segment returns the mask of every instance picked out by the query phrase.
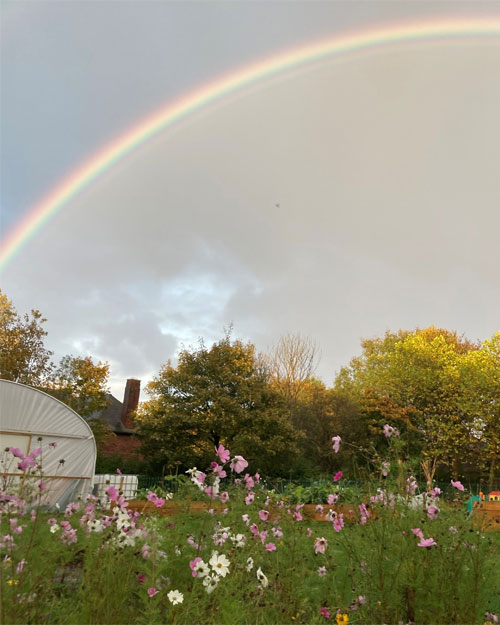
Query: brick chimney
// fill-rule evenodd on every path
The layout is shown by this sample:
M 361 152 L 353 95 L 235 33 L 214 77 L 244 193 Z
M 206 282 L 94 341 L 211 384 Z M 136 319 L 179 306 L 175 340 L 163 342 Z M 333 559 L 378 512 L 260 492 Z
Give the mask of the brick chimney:
M 128 429 L 134 429 L 135 427 L 134 423 L 130 415 L 137 409 L 139 401 L 140 389 L 140 380 L 134 379 L 128 379 L 126 384 L 121 417 L 121 421 L 124 427 Z

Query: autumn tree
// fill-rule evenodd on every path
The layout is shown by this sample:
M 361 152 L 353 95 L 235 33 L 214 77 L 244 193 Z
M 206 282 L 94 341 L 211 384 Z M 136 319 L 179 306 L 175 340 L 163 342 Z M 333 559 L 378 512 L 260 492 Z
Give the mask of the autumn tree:
M 51 374 L 52 370 L 51 357 L 53 353 L 44 347 L 44 339 L 48 332 L 42 327 L 46 320 L 38 310 L 32 310 L 30 314 L 19 315 L 10 300 L 0 290 L 0 378 L 33 386 L 39 386 L 44 384 Z
M 65 403 L 84 417 L 107 406 L 109 365 L 101 362 L 94 363 L 91 357 L 64 356 L 57 367 L 51 360 L 53 352 L 47 349 L 44 343 L 47 332 L 42 325 L 47 321 L 38 310 L 32 310 L 30 314 L 19 315 L 10 300 L 0 290 L 0 378 L 28 385 L 47 392 Z
M 465 400 L 465 389 L 460 372 L 463 361 L 479 349 L 479 345 L 471 342 L 453 332 L 431 327 L 411 332 L 388 333 L 381 339 L 367 339 L 362 342 L 363 352 L 361 357 L 353 359 L 349 367 L 343 369 L 336 380 L 337 387 L 351 393 L 359 402 L 373 432 L 380 432 L 382 424 L 388 421 L 398 426 L 412 443 L 414 450 L 420 448 L 425 457 L 434 459 L 448 466 L 456 476 L 463 461 L 473 461 L 475 456 L 473 428 L 474 417 Z
M 100 362 L 94 363 L 91 357 L 80 357 L 68 355 L 62 358 L 58 366 L 51 376 L 45 389 L 49 393 L 73 409 L 81 416 L 85 418 L 95 412 L 107 408 L 109 390 L 108 386 L 109 364 Z
M 193 463 L 203 467 L 213 456 L 213 448 L 221 443 L 236 454 L 243 455 L 255 469 L 275 472 L 283 465 L 293 460 L 297 453 L 297 435 L 290 423 L 281 396 L 269 385 L 269 376 L 255 352 L 254 346 L 250 343 L 245 344 L 239 340 L 231 341 L 230 332 L 225 337 L 208 349 L 201 341 L 197 350 L 183 350 L 179 355 L 176 368 L 169 361 L 145 389 L 151 399 L 141 405 L 136 418 L 138 433 L 143 442 L 142 449 L 144 454 L 171 469 L 180 466 L 186 468 Z

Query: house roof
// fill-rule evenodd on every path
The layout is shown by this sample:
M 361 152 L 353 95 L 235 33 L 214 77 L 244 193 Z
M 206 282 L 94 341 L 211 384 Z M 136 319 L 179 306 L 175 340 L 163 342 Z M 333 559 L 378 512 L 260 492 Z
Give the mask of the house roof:
M 123 403 L 110 394 L 107 394 L 108 404 L 106 408 L 91 414 L 87 419 L 99 419 L 109 424 L 113 432 L 117 434 L 131 434 L 135 432 L 135 430 L 127 428 L 123 425 L 121 418 L 123 407 Z

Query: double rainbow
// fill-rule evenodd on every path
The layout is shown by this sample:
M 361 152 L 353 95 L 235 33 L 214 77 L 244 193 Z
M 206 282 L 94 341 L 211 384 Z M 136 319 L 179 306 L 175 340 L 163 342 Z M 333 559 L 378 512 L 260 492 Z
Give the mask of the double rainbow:
M 6 268 L 8 264 L 48 221 L 56 215 L 74 197 L 115 164 L 152 137 L 207 105 L 221 99 L 227 95 L 288 70 L 299 68 L 335 55 L 395 44 L 441 39 L 449 39 L 488 36 L 496 39 L 500 37 L 500 16 L 476 18 L 442 19 L 409 24 L 395 24 L 382 28 L 377 28 L 339 35 L 332 38 L 289 50 L 266 59 L 239 69 L 189 93 L 163 107 L 155 113 L 138 123 L 100 150 L 75 170 L 35 206 L 28 213 L 5 238 L 0 247 L 0 271 Z

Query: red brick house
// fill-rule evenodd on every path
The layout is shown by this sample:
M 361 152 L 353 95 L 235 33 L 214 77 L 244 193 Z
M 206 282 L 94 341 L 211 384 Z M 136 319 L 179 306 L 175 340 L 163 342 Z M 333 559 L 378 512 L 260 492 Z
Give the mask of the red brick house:
M 103 421 L 109 425 L 115 436 L 109 438 L 103 445 L 101 449 L 102 456 L 119 456 L 125 459 L 135 459 L 142 460 L 142 456 L 137 451 L 140 443 L 135 434 L 135 425 L 130 415 L 138 408 L 140 392 L 140 380 L 134 379 L 128 379 L 126 385 L 123 402 L 121 402 L 111 395 L 108 396 L 109 402 L 107 408 L 96 412 L 90 415 L 89 419 L 98 419 Z

